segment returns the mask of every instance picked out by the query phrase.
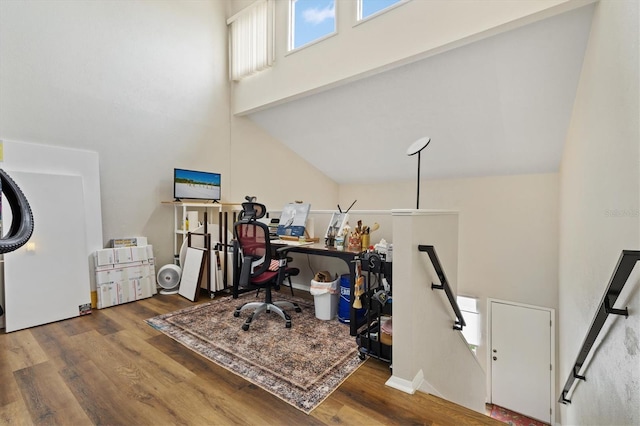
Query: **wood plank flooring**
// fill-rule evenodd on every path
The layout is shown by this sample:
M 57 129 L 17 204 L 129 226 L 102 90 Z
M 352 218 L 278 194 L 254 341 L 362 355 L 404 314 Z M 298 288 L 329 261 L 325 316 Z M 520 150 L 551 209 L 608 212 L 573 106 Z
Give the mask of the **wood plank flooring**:
M 501 425 L 498 421 L 430 395 L 421 393 L 409 395 L 383 385 L 390 375 L 388 364 L 371 358 L 309 415 L 305 414 L 251 383 L 203 358 L 147 325 L 144 319 L 192 305 L 181 296 L 157 296 L 152 298 L 101 310 L 94 310 L 91 315 L 58 322 L 12 333 L 0 333 L 0 424 L 13 425 L 306 425 Z M 209 297 L 203 296 L 198 303 L 209 301 Z

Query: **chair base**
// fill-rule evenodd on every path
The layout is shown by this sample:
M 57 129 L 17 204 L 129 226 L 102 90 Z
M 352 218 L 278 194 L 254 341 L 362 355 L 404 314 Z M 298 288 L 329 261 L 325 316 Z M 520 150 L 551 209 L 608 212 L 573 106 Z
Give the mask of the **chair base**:
M 238 317 L 242 311 L 256 308 L 246 320 L 242 327 L 244 331 L 248 330 L 251 323 L 255 318 L 264 312 L 270 313 L 272 311 L 276 313 L 285 320 L 285 328 L 291 328 L 291 317 L 285 312 L 283 308 L 293 308 L 297 313 L 302 311 L 298 304 L 286 301 L 276 301 L 271 303 L 263 302 L 250 302 L 238 307 L 234 312 L 234 317 Z

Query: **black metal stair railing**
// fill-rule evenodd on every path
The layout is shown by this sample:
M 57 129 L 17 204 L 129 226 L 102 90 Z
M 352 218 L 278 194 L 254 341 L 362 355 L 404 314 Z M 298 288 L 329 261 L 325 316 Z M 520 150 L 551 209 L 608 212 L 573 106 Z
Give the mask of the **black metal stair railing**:
M 444 290 L 455 314 L 456 318 L 453 328 L 455 330 L 462 330 L 466 324 L 456 300 L 448 283 L 446 276 L 436 253 L 434 246 L 430 245 L 419 245 L 417 250 L 427 253 L 430 259 L 436 273 L 442 285 L 438 285 L 433 282 L 430 288 Z
M 614 303 L 616 302 L 635 265 L 640 259 L 640 251 L 623 250 L 599 306 L 594 318 L 585 338 L 572 369 L 568 377 L 558 402 L 565 404 L 572 402 L 566 397 L 576 379 L 586 381 L 585 375 L 580 375 L 579 372 L 587 358 L 609 314 L 629 316 L 627 308 L 623 309 L 617 309 L 613 308 Z

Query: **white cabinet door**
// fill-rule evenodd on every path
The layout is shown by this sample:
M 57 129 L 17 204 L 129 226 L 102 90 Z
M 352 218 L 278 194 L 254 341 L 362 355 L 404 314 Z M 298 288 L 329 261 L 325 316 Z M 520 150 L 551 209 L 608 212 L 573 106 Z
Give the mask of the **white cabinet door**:
M 492 403 L 527 416 L 549 423 L 551 406 L 551 311 L 491 301 L 491 397 Z

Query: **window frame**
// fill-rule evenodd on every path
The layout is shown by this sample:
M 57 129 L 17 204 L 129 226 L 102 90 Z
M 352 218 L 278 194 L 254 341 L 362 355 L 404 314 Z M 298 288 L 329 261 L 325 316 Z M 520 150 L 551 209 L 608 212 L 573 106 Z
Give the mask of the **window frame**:
M 366 17 L 362 17 L 363 7 L 362 2 L 367 0 L 356 0 L 356 13 L 355 17 L 356 21 L 354 26 L 367 22 L 390 11 L 407 3 L 412 0 L 400 0 L 395 3 L 377 11 Z
M 456 295 L 456 301 L 459 305 L 463 305 L 459 299 L 463 298 L 473 302 L 474 306 L 474 311 L 460 307 L 460 311 L 468 324 L 472 321 L 469 321 L 470 316 L 475 317 L 476 339 L 478 339 L 474 342 L 467 338 L 465 334 L 465 330 L 463 329 L 462 333 L 470 347 L 475 353 L 475 349 L 480 345 L 481 341 L 481 322 L 480 312 L 478 306 L 479 299 L 477 297 L 464 295 Z M 469 314 L 465 318 L 465 313 Z
M 285 56 L 294 53 L 321 42 L 338 34 L 338 20 L 339 6 L 338 8 L 339 0 L 332 0 L 334 8 L 334 14 L 333 21 L 334 19 L 333 31 L 318 38 L 308 42 L 298 47 L 294 47 L 295 39 L 295 9 L 294 4 L 299 0 L 289 0 L 288 20 L 287 51 Z

